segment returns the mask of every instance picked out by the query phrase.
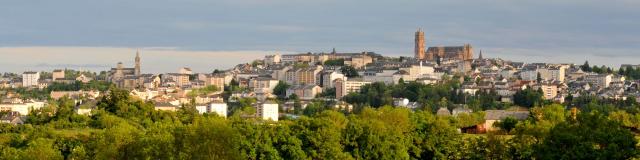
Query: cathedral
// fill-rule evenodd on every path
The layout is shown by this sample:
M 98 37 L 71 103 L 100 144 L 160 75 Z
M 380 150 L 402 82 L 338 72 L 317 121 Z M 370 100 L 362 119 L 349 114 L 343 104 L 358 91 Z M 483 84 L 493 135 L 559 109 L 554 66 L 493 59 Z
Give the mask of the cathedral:
M 421 29 L 417 29 L 419 30 L 415 34 L 415 58 L 420 60 L 435 61 L 436 59 L 457 60 L 469 60 L 473 59 L 473 47 L 469 44 L 465 44 L 462 46 L 446 46 L 430 47 L 425 50 L 425 46 L 424 33 Z
M 108 72 L 107 81 L 113 83 L 118 87 L 125 88 L 138 88 L 141 74 L 140 67 L 140 57 L 139 52 L 136 52 L 135 63 L 135 64 L 134 68 L 124 68 L 123 62 L 119 62 L 116 67 L 117 68 L 110 68 L 112 69 Z

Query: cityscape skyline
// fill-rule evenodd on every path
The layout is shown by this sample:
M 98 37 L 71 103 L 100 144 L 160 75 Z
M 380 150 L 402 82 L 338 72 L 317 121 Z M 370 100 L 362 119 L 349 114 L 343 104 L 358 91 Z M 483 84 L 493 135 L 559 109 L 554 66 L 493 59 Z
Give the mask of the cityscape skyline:
M 222 55 L 233 52 L 238 58 L 209 66 L 207 58 L 175 59 L 176 55 L 152 61 L 169 66 L 151 72 L 166 72 L 185 65 L 201 71 L 217 68 L 228 68 L 249 58 L 275 53 L 328 52 L 334 47 L 341 51 L 350 52 L 371 51 L 389 56 L 412 56 L 414 44 L 412 34 L 418 27 L 425 31 L 426 46 L 452 45 L 468 43 L 473 45 L 476 53 L 480 50 L 488 57 L 498 57 L 509 60 L 528 62 L 581 63 L 588 60 L 593 64 L 617 67 L 621 64 L 638 62 L 637 54 L 640 31 L 636 30 L 640 25 L 640 12 L 635 9 L 640 5 L 637 1 L 621 0 L 603 2 L 597 1 L 576 1 L 572 0 L 560 2 L 542 1 L 475 1 L 471 2 L 457 1 L 436 2 L 432 1 L 407 1 L 403 2 L 371 1 L 364 3 L 357 1 L 337 2 L 333 1 L 307 2 L 280 0 L 267 3 L 260 1 L 197 1 L 163 2 L 149 1 L 94 3 L 71 0 L 52 2 L 41 2 L 37 6 L 29 2 L 11 1 L 0 6 L 0 35 L 0 65 L 7 66 L 2 72 L 23 70 L 29 68 L 65 67 L 109 68 L 119 61 L 127 62 L 138 47 L 151 54 L 160 50 L 164 53 L 169 51 L 188 56 L 197 55 L 207 52 L 211 55 Z M 17 65 L 13 63 L 39 54 L 49 56 L 39 61 Z M 52 56 L 67 57 L 64 61 L 43 62 L 57 58 Z M 458 8 L 460 12 L 451 12 L 450 8 Z M 107 57 L 102 60 L 92 57 Z M 425 6 L 441 6 L 436 8 L 430 8 Z M 185 64 L 177 61 L 193 62 Z

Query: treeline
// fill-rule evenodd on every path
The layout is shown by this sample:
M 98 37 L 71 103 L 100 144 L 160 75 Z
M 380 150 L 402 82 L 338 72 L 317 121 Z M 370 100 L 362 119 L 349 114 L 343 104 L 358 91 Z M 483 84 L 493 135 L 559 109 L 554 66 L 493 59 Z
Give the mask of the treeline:
M 366 107 L 353 114 L 345 114 L 327 109 L 296 119 L 287 119 L 276 122 L 264 121 L 235 114 L 226 119 L 210 114 L 200 115 L 192 106 L 186 105 L 176 112 L 156 111 L 153 104 L 129 97 L 127 91 L 111 89 L 108 95 L 100 99 L 97 110 L 92 116 L 78 115 L 73 112 L 73 102 L 65 98 L 54 102 L 51 106 L 31 113 L 25 125 L 15 126 L 4 124 L 0 125 L 0 159 L 534 159 L 621 159 L 638 158 L 637 141 L 630 129 L 622 125 L 622 121 L 638 124 L 632 117 L 640 117 L 619 110 L 612 114 L 607 114 L 596 111 L 569 112 L 559 105 L 532 108 L 530 117 L 494 134 L 482 135 L 463 134 L 458 131 L 459 127 L 476 125 L 484 121 L 482 112 L 473 115 L 449 116 L 440 117 L 433 115 L 431 111 L 413 111 L 384 105 L 376 109 Z
M 421 106 L 427 110 L 435 111 L 440 108 L 454 109 L 458 104 L 466 104 L 467 107 L 475 111 L 479 111 L 491 109 L 504 109 L 510 107 L 509 104 L 499 102 L 500 98 L 495 91 L 481 92 L 480 91 L 473 95 L 464 93 L 460 90 L 461 86 L 460 82 L 455 77 L 451 79 L 445 77 L 443 84 L 430 85 L 426 85 L 415 82 L 404 82 L 394 85 L 387 85 L 381 82 L 378 82 L 363 86 L 359 93 L 351 93 L 342 98 L 347 102 L 355 105 L 359 108 L 366 106 L 370 106 L 376 108 L 387 105 L 393 105 L 393 98 L 406 98 L 412 102 L 418 102 Z
M 587 60 L 583 65 L 580 66 L 581 70 L 585 71 L 586 72 L 592 72 L 602 74 L 612 74 L 616 73 L 619 75 L 627 77 L 627 78 L 635 80 L 640 79 L 640 68 L 632 67 L 633 66 L 622 67 L 617 70 L 617 72 L 611 68 L 603 65 L 599 67 L 595 65 L 593 66 L 589 66 L 589 64 Z

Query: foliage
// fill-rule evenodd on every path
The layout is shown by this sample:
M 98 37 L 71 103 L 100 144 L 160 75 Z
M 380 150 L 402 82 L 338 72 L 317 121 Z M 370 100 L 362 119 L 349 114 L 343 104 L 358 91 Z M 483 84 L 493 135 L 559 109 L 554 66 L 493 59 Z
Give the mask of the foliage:
M 358 77 L 360 76 L 355 68 L 351 66 L 342 66 L 340 70 L 342 74 L 344 74 L 346 77 L 351 78 Z
M 278 83 L 273 90 L 273 94 L 277 95 L 279 97 L 277 98 L 282 100 L 286 98 L 286 92 L 290 85 L 283 81 L 279 81 Z
M 344 59 L 335 59 L 333 60 L 328 60 L 324 62 L 324 65 L 327 66 L 344 66 Z
M 199 96 L 206 95 L 219 91 L 218 87 L 214 85 L 209 85 L 202 88 L 196 89 L 194 89 L 186 95 L 189 97 L 195 97 Z
M 362 106 L 357 113 L 344 114 L 327 107 L 330 102 L 317 100 L 310 103 L 300 117 L 272 122 L 266 122 L 250 117 L 257 112 L 252 106 L 257 100 L 250 98 L 243 98 L 229 104 L 233 113 L 228 119 L 208 114 L 198 114 L 189 104 L 174 112 L 154 110 L 153 104 L 130 97 L 127 91 L 112 88 L 98 101 L 98 109 L 89 116 L 78 115 L 73 110 L 74 102 L 66 97 L 51 102 L 47 107 L 31 112 L 25 125 L 0 125 L 0 159 L 347 159 L 555 159 L 628 159 L 639 158 L 638 142 L 631 131 L 638 130 L 640 119 L 640 114 L 627 112 L 625 104 L 635 105 L 634 102 L 594 100 L 581 107 L 581 111 L 573 113 L 566 110 L 563 105 L 556 104 L 530 108 L 531 114 L 529 118 L 520 121 L 505 119 L 500 126 L 512 135 L 498 135 L 490 133 L 483 135 L 464 134 L 459 132 L 459 128 L 473 126 L 484 122 L 484 112 L 442 117 L 435 116 L 430 109 L 413 111 L 405 108 L 396 108 L 389 105 L 391 97 L 405 97 L 428 105 L 445 106 L 463 102 L 467 99 L 478 99 L 478 95 L 467 95 L 460 97 L 460 93 L 448 91 L 459 86 L 457 82 L 446 81 L 440 85 L 420 85 L 413 82 L 395 85 L 374 84 L 364 87 L 362 93 L 356 93 L 350 98 L 359 97 L 366 99 L 357 103 L 380 105 L 374 108 Z
M 544 102 L 542 90 L 534 90 L 529 87 L 526 89 L 522 90 L 515 93 L 513 98 L 514 100 L 514 104 L 525 107 L 533 107 L 538 105 L 542 105 L 543 101 Z

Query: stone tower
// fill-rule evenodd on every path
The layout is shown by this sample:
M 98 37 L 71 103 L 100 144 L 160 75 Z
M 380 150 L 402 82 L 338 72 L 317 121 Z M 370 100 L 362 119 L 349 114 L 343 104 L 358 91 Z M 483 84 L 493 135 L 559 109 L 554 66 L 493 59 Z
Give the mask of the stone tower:
M 415 54 L 415 58 L 420 60 L 424 60 L 426 58 L 425 53 L 425 47 L 424 32 L 419 28 L 415 33 L 415 51 L 414 49 Z
M 474 58 L 473 55 L 473 47 L 469 44 L 464 44 L 463 49 L 463 53 L 461 53 L 462 55 L 462 60 L 472 60 Z
M 141 75 L 140 66 L 140 60 L 139 51 L 136 51 L 135 64 L 135 74 L 136 76 L 140 76 Z

